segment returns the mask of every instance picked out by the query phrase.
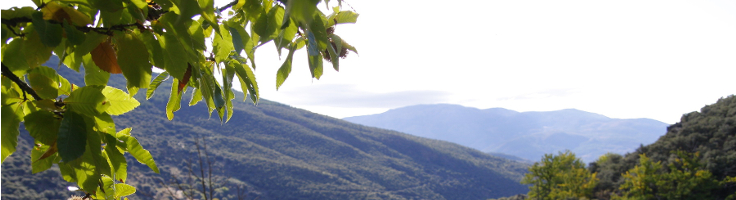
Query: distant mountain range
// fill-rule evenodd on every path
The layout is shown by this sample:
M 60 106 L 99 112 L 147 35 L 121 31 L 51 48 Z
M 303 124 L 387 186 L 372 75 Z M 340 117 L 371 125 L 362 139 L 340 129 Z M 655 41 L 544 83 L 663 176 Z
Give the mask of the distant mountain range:
M 137 186 L 138 192 L 130 199 L 162 199 L 166 193 L 158 179 L 169 180 L 172 175 L 183 176 L 186 170 L 184 162 L 188 159 L 197 159 L 193 140 L 198 137 L 205 137 L 211 158 L 216 161 L 215 177 L 228 177 L 228 190 L 218 188 L 225 193 L 217 198 L 237 199 L 232 196 L 237 186 L 245 187 L 249 199 L 257 198 L 262 200 L 319 199 L 488 199 L 528 192 L 528 188 L 518 182 L 526 171 L 528 164 L 495 157 L 477 150 L 447 142 L 413 136 L 399 132 L 359 125 L 262 99 L 257 106 L 242 101 L 243 93 L 236 94 L 239 100 L 234 102 L 234 114 L 230 122 L 221 124 L 217 117 L 210 118 L 203 103 L 191 107 L 183 106 L 172 121 L 166 120 L 165 110 L 171 80 L 161 85 L 152 99 L 144 101 L 142 90 L 136 97 L 141 102 L 141 106 L 129 113 L 114 118 L 118 130 L 133 126 L 132 133 L 152 154 L 162 173 L 158 175 L 133 159 L 128 159 L 128 183 Z M 57 168 L 34 175 L 30 173 L 29 155 L 33 139 L 22 129 L 18 150 L 2 164 L 2 199 L 55 199 L 66 198 L 71 192 L 66 191 L 66 186 L 72 185 L 62 180 Z M 74 84 L 83 85 L 81 73 L 72 72 L 65 67 L 61 67 L 62 75 Z M 112 75 L 110 84 L 124 89 L 125 82 L 120 75 Z M 53 58 L 48 64 L 55 67 Z
M 486 152 L 499 153 L 515 156 L 532 161 L 538 161 L 545 153 L 554 153 L 567 149 L 571 150 L 588 162 L 594 161 L 601 155 L 610 152 L 621 154 L 632 151 L 643 144 L 650 144 L 666 132 L 667 124 L 653 119 L 614 119 L 598 114 L 572 109 L 543 112 L 521 112 L 500 108 L 480 109 L 447 104 L 409 106 L 395 109 L 378 114 L 344 118 L 346 121 L 408 133 L 413 135 L 452 142 Z

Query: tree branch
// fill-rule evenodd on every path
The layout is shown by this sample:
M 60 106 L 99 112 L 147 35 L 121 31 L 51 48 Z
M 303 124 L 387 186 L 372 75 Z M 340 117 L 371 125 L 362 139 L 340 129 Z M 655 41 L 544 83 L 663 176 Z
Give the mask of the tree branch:
M 86 33 L 92 31 L 102 34 L 108 35 L 112 35 L 112 30 L 123 31 L 127 29 L 125 28 L 134 26 L 138 27 L 142 27 L 142 25 L 135 23 L 130 24 L 125 24 L 115 25 L 111 27 L 99 27 L 77 26 L 73 26 L 78 30 Z M 9 27 L 14 27 L 21 23 L 25 23 L 32 22 L 32 19 L 27 17 L 18 17 L 16 18 L 6 19 L 2 19 L 1 22 Z M 61 24 L 62 26 L 65 24 L 56 21 L 50 20 L 45 20 L 55 24 Z M 15 34 L 20 36 L 20 34 L 13 33 Z
M 0 63 L 2 68 L 2 72 L 1 72 L 3 76 L 7 77 L 14 82 L 26 93 L 30 94 L 36 100 L 43 100 L 32 88 L 13 73 L 12 72 L 4 63 Z
M 216 8 L 216 9 L 218 12 L 222 12 L 228 8 L 229 8 L 237 4 L 238 2 L 238 0 L 233 0 L 233 1 L 224 6 L 220 8 Z

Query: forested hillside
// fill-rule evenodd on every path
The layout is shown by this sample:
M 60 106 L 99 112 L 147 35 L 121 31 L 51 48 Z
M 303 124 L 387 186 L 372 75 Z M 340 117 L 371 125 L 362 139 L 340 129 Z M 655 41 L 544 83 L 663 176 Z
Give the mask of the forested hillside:
M 541 161 L 535 162 L 521 182 L 531 184 L 528 196 L 532 199 L 645 199 L 736 199 L 736 96 L 732 95 L 725 98 L 719 99 L 717 103 L 703 107 L 700 112 L 694 112 L 683 115 L 680 122 L 668 127 L 667 133 L 652 144 L 641 146 L 633 152 L 623 155 L 612 153 L 605 154 L 589 164 L 587 168 L 571 153 L 547 154 Z
M 716 181 L 722 181 L 728 177 L 736 177 L 736 96 L 732 95 L 726 98 L 719 99 L 717 103 L 703 107 L 699 112 L 693 112 L 683 115 L 680 122 L 668 127 L 667 133 L 652 144 L 642 146 L 635 151 L 624 156 L 613 155 L 614 159 L 609 159 L 601 163 L 591 163 L 593 172 L 599 172 L 598 176 L 602 181 L 596 189 L 597 192 L 610 191 L 617 189 L 624 181 L 620 175 L 640 164 L 641 155 L 645 155 L 653 162 L 660 162 L 663 167 L 662 172 L 672 172 L 667 166 L 681 160 L 675 151 L 682 151 L 692 154 L 698 153 L 696 160 L 701 167 L 711 173 Z M 713 194 L 712 198 L 722 199 L 731 194 L 736 194 L 736 182 L 732 182 L 705 192 Z
M 418 137 L 398 132 L 358 125 L 261 99 L 257 106 L 243 102 L 243 95 L 238 93 L 240 101 L 234 104 L 234 117 L 227 123 L 221 124 L 217 117 L 210 119 L 205 107 L 201 104 L 190 107 L 183 106 L 172 122 L 166 119 L 165 108 L 170 82 L 166 82 L 157 90 L 159 94 L 148 100 L 143 99 L 145 92 L 139 92 L 137 96 L 142 105 L 130 113 L 114 118 L 119 130 L 133 126 L 131 135 L 146 135 L 140 138 L 140 143 L 152 153 L 162 174 L 155 174 L 147 167 L 128 157 L 128 184 L 134 185 L 139 189 L 131 199 L 158 199 L 168 195 L 163 183 L 171 183 L 173 175 L 183 181 L 187 171 L 187 160 L 194 164 L 194 171 L 198 172 L 195 139 L 201 137 L 205 139 L 210 158 L 213 162 L 215 178 L 228 178 L 224 184 L 215 187 L 215 197 L 222 199 L 237 199 L 237 189 L 242 189 L 248 195 L 248 199 L 258 198 L 262 200 L 280 199 L 482 199 L 506 196 L 527 192 L 527 187 L 518 183 L 529 165 L 492 156 L 473 149 L 446 142 Z M 68 185 L 56 171 L 49 171 L 34 175 L 30 174 L 29 152 L 31 142 L 27 132 L 23 131 L 18 151 L 2 164 L 2 199 L 58 199 L 75 193 L 65 191 Z M 63 66 L 59 72 L 72 83 L 83 85 L 82 76 L 72 74 Z M 109 84 L 118 87 L 125 86 L 120 76 L 113 76 Z M 166 184 L 175 191 L 176 185 Z M 53 58 L 49 63 L 56 68 Z

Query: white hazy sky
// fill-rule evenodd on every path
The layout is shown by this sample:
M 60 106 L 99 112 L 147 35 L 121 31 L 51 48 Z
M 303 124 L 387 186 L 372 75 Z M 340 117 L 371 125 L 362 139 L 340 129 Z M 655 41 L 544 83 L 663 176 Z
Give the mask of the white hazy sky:
M 329 63 L 325 61 L 325 73 L 320 80 L 311 80 L 305 50 L 296 53 L 292 73 L 278 92 L 275 87 L 275 73 L 282 63 L 271 43 L 257 50 L 256 61 L 256 75 L 263 98 L 339 118 L 378 113 L 394 108 L 418 104 L 448 103 L 480 108 L 500 107 L 520 111 L 545 111 L 573 108 L 601 114 L 615 118 L 651 118 L 668 123 L 678 122 L 682 114 L 694 111 L 723 97 L 736 93 L 736 1 L 728 0 L 612 0 L 608 1 L 572 0 L 552 1 L 548 0 L 506 1 L 493 0 L 445 1 L 369 1 L 347 0 L 360 15 L 357 24 L 339 25 L 334 32 L 359 49 L 360 55 L 351 54 L 341 62 L 340 72 L 335 72 Z M 3 1 L 3 9 L 10 7 L 18 1 Z M 216 4 L 227 4 L 227 0 L 219 0 Z

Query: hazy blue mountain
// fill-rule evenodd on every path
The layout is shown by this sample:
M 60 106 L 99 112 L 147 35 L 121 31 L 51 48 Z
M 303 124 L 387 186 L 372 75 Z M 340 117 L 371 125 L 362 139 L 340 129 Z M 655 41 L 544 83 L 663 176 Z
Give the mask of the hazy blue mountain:
M 599 156 L 608 152 L 612 152 L 621 154 L 632 151 L 642 144 L 650 144 L 666 132 L 667 124 L 651 119 L 614 119 L 598 114 L 572 109 L 543 112 L 519 112 L 501 108 L 479 109 L 447 104 L 409 106 L 395 109 L 379 114 L 344 118 L 345 120 L 360 124 L 394 130 L 420 136 L 452 142 L 477 149 L 486 152 L 493 152 L 511 155 L 536 162 L 546 153 L 555 153 L 568 148 L 587 161 L 593 161 Z
M 206 137 L 211 158 L 217 163 L 215 173 L 216 177 L 228 177 L 229 198 L 220 199 L 231 199 L 237 185 L 246 188 L 249 199 L 360 199 L 488 199 L 528 192 L 528 188 L 519 182 L 528 164 L 495 157 L 477 150 L 444 141 L 423 138 L 394 131 L 364 126 L 299 109 L 263 99 L 257 106 L 241 101 L 233 102 L 235 107 L 233 118 L 227 123 L 221 124 L 216 114 L 210 118 L 203 103 L 191 107 L 183 106 L 172 121 L 166 120 L 165 109 L 171 80 L 160 86 L 152 100 L 144 100 L 145 91 L 140 91 L 136 97 L 141 101 L 141 106 L 129 113 L 114 118 L 118 129 L 133 127 L 132 134 L 138 138 L 143 146 L 151 151 L 162 173 L 157 175 L 145 166 L 129 158 L 129 183 L 138 186 L 138 191 L 132 199 L 161 199 L 166 193 L 159 180 L 170 180 L 172 175 L 182 176 L 186 172 L 184 161 L 195 158 L 194 137 Z M 62 181 L 57 169 L 34 175 L 30 174 L 29 152 L 33 142 L 28 133 L 22 130 L 18 150 L 2 164 L 2 199 L 59 199 L 70 195 L 65 187 L 71 184 Z M 82 77 L 62 66 L 63 76 L 73 83 L 83 86 Z M 109 84 L 124 88 L 124 81 L 120 75 L 113 75 Z M 242 100 L 243 94 L 237 93 L 238 99 Z

